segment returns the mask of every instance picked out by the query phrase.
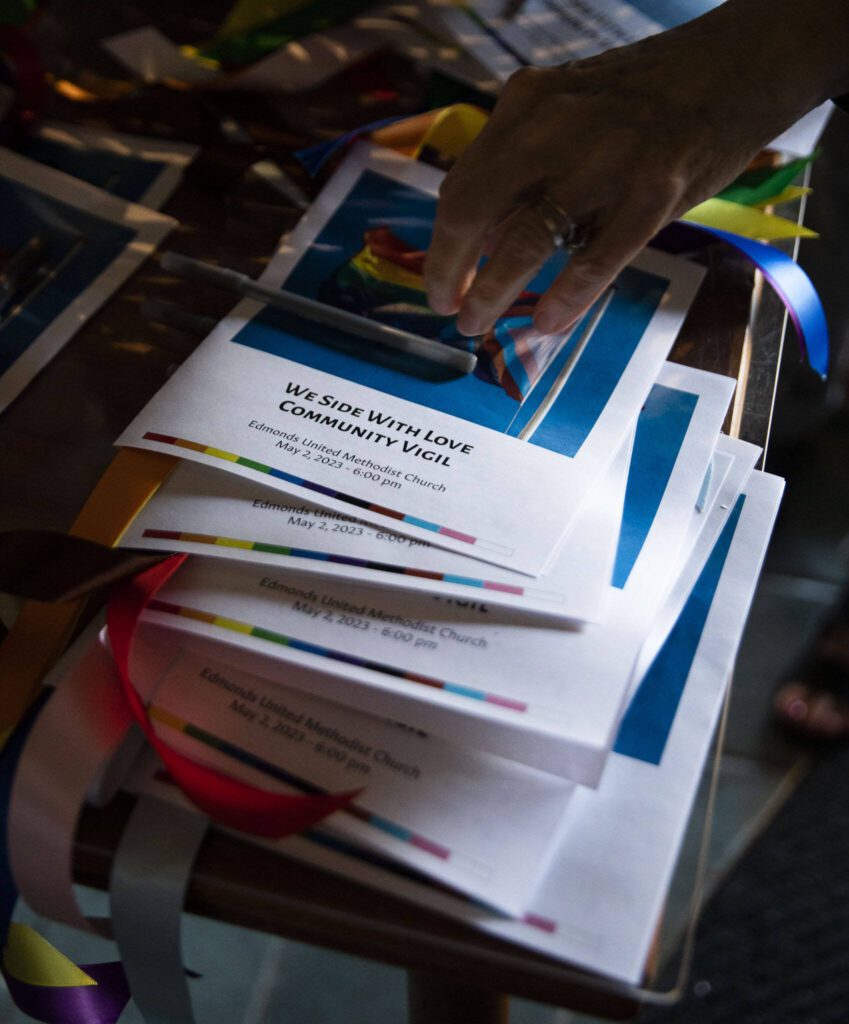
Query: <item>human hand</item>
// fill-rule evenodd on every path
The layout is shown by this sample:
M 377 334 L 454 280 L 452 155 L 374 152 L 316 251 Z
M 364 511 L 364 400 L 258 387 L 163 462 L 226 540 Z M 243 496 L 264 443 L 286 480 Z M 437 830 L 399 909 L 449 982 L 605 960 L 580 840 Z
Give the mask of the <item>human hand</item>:
M 818 81 L 812 67 L 826 44 L 816 36 L 803 54 L 809 58 L 807 72 L 796 45 L 794 73 L 777 86 L 774 79 L 789 43 L 785 33 L 770 30 L 784 2 L 775 0 L 771 9 L 761 0 L 730 3 L 686 25 L 596 57 L 549 69 L 523 69 L 509 80 L 489 122 L 443 181 L 434 233 L 424 269 L 431 307 L 440 314 L 459 313 L 457 327 L 462 334 L 476 335 L 488 330 L 554 251 L 552 211 L 563 210 L 587 234 L 588 244 L 574 254 L 535 309 L 535 326 L 546 334 L 564 330 L 578 319 L 620 271 L 663 226 L 720 189 L 746 166 L 752 155 L 820 100 L 829 83 Z

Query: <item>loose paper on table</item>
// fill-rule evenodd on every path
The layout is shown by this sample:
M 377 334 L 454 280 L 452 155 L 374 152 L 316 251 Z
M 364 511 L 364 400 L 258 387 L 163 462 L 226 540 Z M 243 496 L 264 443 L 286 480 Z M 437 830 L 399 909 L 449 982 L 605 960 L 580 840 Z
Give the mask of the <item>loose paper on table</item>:
M 35 238 L 44 247 L 44 259 L 21 280 L 0 315 L 0 412 L 11 402 L 87 320 L 131 274 L 174 226 L 175 221 L 147 208 L 124 201 L 61 172 L 0 147 L 0 246 L 11 256 Z

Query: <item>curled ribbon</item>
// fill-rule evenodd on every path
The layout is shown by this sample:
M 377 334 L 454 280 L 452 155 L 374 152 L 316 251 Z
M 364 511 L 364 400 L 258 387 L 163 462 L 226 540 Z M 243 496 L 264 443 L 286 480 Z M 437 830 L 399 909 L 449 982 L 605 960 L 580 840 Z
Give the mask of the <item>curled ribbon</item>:
M 136 625 L 147 603 L 176 571 L 188 556 L 174 555 L 114 589 L 107 608 L 107 627 L 118 677 L 131 712 L 172 777 L 188 798 L 216 822 L 230 828 L 268 838 L 280 838 L 306 829 L 350 803 L 362 790 L 336 794 L 300 795 L 279 794 L 245 784 L 219 772 L 200 765 L 164 744 L 154 730 L 141 699 L 130 678 L 129 657 Z
M 113 962 L 75 966 L 27 925 L 12 925 L 13 931 L 10 935 L 10 947 L 18 951 L 17 955 L 32 972 L 33 966 L 38 976 L 35 980 L 24 980 L 18 976 L 9 961 L 8 949 L 3 973 L 10 994 L 17 1007 L 29 1016 L 49 1024 L 114 1024 L 122 1014 L 130 995 L 121 963 Z
M 724 241 L 735 248 L 755 265 L 762 273 L 783 303 L 794 326 L 801 346 L 811 367 L 824 379 L 827 375 L 829 359 L 829 341 L 827 324 L 821 301 L 815 288 L 807 274 L 789 255 L 774 247 L 734 233 L 703 225 L 688 225 Z
M 49 691 L 43 691 L 0 752 L 0 938 L 5 942 L 0 969 L 11 999 L 22 1012 L 47 1024 L 115 1024 L 129 999 L 129 989 L 121 965 L 114 962 L 76 966 L 27 925 L 10 922 L 19 895 L 9 861 L 9 802 L 19 760 L 32 729 L 49 695 Z

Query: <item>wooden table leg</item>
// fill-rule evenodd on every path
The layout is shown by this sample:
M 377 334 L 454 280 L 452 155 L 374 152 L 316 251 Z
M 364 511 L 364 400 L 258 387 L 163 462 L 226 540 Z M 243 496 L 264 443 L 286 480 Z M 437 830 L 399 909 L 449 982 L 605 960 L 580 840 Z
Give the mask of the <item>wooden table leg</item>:
M 509 1009 L 507 996 L 493 991 L 468 985 L 431 973 L 409 970 L 407 976 L 408 1024 L 508 1024 Z

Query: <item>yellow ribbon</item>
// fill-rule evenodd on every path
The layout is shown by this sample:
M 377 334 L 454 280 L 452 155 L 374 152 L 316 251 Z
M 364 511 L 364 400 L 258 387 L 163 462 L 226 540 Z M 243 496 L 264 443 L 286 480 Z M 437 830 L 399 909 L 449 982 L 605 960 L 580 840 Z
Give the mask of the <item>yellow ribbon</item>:
M 799 237 L 808 238 L 819 237 L 815 232 L 788 219 L 765 213 L 760 210 L 723 199 L 713 198 L 702 203 L 683 214 L 681 220 L 738 234 L 751 239 L 769 241 Z
M 457 104 L 437 111 L 407 119 L 372 133 L 372 141 L 417 159 L 428 150 L 435 151 L 446 165 L 459 157 L 465 149 L 478 135 L 488 120 L 488 113 L 470 104 Z M 798 237 L 809 238 L 819 237 L 815 232 L 788 219 L 765 213 L 759 209 L 713 197 L 683 214 L 682 220 L 735 233 L 753 239 L 769 241 Z M 797 186 L 791 186 L 762 205 L 771 205 L 797 198 L 809 191 Z
M 783 189 L 782 191 L 759 202 L 750 204 L 754 207 L 761 209 L 770 206 L 774 206 L 793 201 L 811 193 L 812 188 L 792 185 Z
M 216 33 L 215 39 L 218 39 L 247 32 L 293 13 L 307 4 L 311 0 L 237 0 Z
M 0 735 L 6 735 L 19 721 L 37 694 L 43 678 L 67 646 L 85 603 L 85 598 L 59 604 L 27 601 L 0 647 L 0 679 L 4 680 L 0 694 Z M 70 530 L 72 534 L 111 546 L 116 544 L 132 520 L 168 475 L 178 461 L 175 457 L 139 449 L 122 449 L 99 481 Z
M 436 111 L 436 116 L 428 126 L 413 154 L 414 159 L 418 159 L 426 149 L 435 150 L 447 161 L 452 162 L 458 158 L 481 131 L 488 121 L 488 115 L 484 110 L 469 104 L 456 104 Z
M 21 923 L 11 923 L 3 958 L 6 971 L 19 981 L 36 986 L 59 987 L 97 986 L 97 982 L 56 949 L 29 926 Z

